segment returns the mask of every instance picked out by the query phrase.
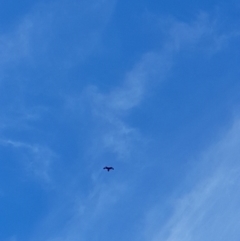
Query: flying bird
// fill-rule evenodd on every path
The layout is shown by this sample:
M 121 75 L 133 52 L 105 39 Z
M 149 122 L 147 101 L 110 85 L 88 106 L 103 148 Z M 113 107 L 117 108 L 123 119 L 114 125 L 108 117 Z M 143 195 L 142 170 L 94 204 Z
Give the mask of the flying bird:
M 106 166 L 102 169 L 106 169 L 109 173 L 110 170 L 115 170 L 113 169 L 115 168 Z

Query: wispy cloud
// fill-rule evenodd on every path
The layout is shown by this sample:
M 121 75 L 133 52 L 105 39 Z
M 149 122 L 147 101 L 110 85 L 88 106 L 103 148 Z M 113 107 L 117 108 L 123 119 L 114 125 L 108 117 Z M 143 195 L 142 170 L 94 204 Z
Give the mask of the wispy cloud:
M 81 190 L 75 190 L 75 192 L 68 195 L 71 190 L 66 190 L 66 193 L 62 193 L 57 202 L 49 214 L 38 226 L 33 237 L 31 237 L 31 240 L 38 241 L 45 240 L 50 241 L 59 240 L 57 241 L 77 240 L 81 237 L 81 240 L 88 240 L 98 232 L 100 223 L 105 223 L 108 215 L 109 211 L 116 207 L 119 200 L 127 191 L 126 186 L 118 182 L 106 183 L 98 176 L 98 183 L 97 180 L 88 195 L 83 195 Z
M 24 142 L 19 141 L 7 140 L 2 140 L 4 139 L 0 140 L 0 145 L 8 147 L 14 148 L 15 151 L 19 153 L 19 161 L 22 164 L 24 169 L 26 170 L 26 174 L 45 182 L 45 183 L 52 184 L 51 181 L 51 177 L 50 173 L 53 162 L 56 158 L 56 154 L 50 149 L 48 147 L 44 147 L 40 145 L 29 144 Z
M 219 33 L 215 20 L 211 20 L 207 14 L 202 13 L 197 17 L 195 21 L 188 23 L 166 19 L 160 24 L 161 28 L 157 31 L 165 31 L 166 41 L 159 50 L 153 49 L 143 55 L 130 71 L 127 71 L 120 86 L 111 90 L 107 93 L 103 93 L 95 86 L 91 86 L 83 93 L 90 103 L 89 108 L 91 108 L 93 115 L 101 129 L 99 137 L 95 136 L 95 146 L 100 147 L 101 151 L 105 150 L 115 152 L 119 158 L 126 158 L 130 152 L 128 147 L 133 146 L 134 141 L 138 142 L 142 140 L 140 132 L 123 121 L 124 117 L 134 108 L 140 105 L 146 96 L 159 86 L 161 82 L 166 80 L 174 64 L 174 59 L 180 51 L 186 50 L 194 53 L 195 50 L 203 49 L 207 55 L 207 49 L 216 49 L 220 50 L 219 44 L 227 35 L 231 37 L 231 34 Z M 95 154 L 99 151 L 94 150 Z M 168 26 L 166 31 L 166 26 Z
M 96 87 L 90 87 L 84 91 L 84 94 L 89 101 L 91 110 L 101 128 L 101 137 L 97 138 L 97 136 L 93 137 L 99 142 L 95 145 L 99 147 L 101 151 L 105 149 L 115 152 L 119 158 L 127 157 L 134 141 L 138 141 L 140 137 L 137 130 L 128 126 L 127 124 L 122 121 L 122 117 L 127 114 L 128 114 L 131 109 L 139 105 L 143 99 L 147 91 L 156 81 L 160 81 L 161 77 L 164 80 L 163 73 L 167 72 L 169 65 L 168 61 L 157 54 L 151 53 L 147 53 L 142 58 L 133 68 L 132 70 L 127 73 L 122 85 L 106 94 L 101 93 Z
M 18 63 L 22 60 L 27 58 L 30 57 L 30 34 L 32 30 L 33 25 L 31 21 L 29 20 L 24 20 L 10 32 L 0 35 L 0 53 L 1 57 L 0 62 L 0 74 L 4 76 L 4 70 L 14 63 Z M 1 75 L 1 79 L 3 78 Z
M 113 159 L 130 159 L 131 154 L 135 151 L 141 152 L 141 148 L 146 139 L 142 136 L 141 131 L 129 125 L 124 119 L 133 109 L 139 106 L 143 102 L 145 97 L 153 87 L 165 80 L 174 62 L 174 56 L 184 48 L 191 47 L 203 42 L 208 38 L 216 37 L 212 30 L 212 25 L 209 26 L 209 22 L 201 19 L 192 24 L 176 22 L 172 24 L 168 33 L 168 42 L 159 50 L 151 50 L 143 55 L 130 71 L 126 71 L 122 84 L 106 93 L 93 86 L 86 88 L 82 96 L 76 100 L 80 99 L 91 113 L 91 122 L 89 125 L 89 131 L 91 134 L 92 145 L 89 149 L 93 158 L 97 159 L 95 155 L 100 156 L 107 152 L 112 152 L 118 157 Z M 39 227 L 32 240 L 64 241 L 71 240 L 91 240 L 87 238 L 93 233 L 93 228 L 97 221 L 107 218 L 107 214 L 103 212 L 111 205 L 117 204 L 121 197 L 125 195 L 128 189 L 127 185 L 119 180 L 105 187 L 103 178 L 97 174 L 92 178 L 93 184 L 90 194 L 82 197 L 81 192 L 78 188 L 64 191 L 69 194 L 61 196 L 55 208 Z M 194 214 L 200 212 L 200 207 L 208 203 L 212 204 L 214 200 L 211 195 L 218 189 L 219 183 L 224 182 L 225 178 L 221 170 L 197 185 L 195 191 L 188 194 L 179 201 L 176 205 L 176 211 L 162 232 L 155 231 L 156 236 L 151 239 L 155 241 L 162 238 L 169 241 L 184 241 L 189 239 L 183 239 L 185 234 L 181 232 L 182 227 L 186 232 L 189 224 L 197 222 L 196 226 L 205 217 L 200 217 L 196 222 Z M 52 152 L 47 148 L 36 145 L 30 145 L 25 143 L 8 140 L 3 143 L 16 148 L 22 148 L 28 150 L 34 158 L 29 167 L 35 174 L 47 179 L 49 178 L 48 173 L 51 164 Z M 195 227 L 189 226 L 189 230 L 192 229 Z M 109 1 L 104 1 L 101 3 L 106 3 Z M 182 239 L 176 239 L 182 236 Z M 182 216 L 186 217 L 182 220 Z M 98 232 L 97 228 L 94 232 Z
M 62 0 L 60 1 L 51 1 L 47 3 L 38 3 L 32 7 L 31 11 L 20 19 L 11 29 L 0 35 L 0 69 L 1 97 L 0 132 L 4 134 L 4 138 L 8 139 L 9 132 L 22 131 L 30 130 L 34 131 L 41 126 L 41 122 L 47 112 L 51 112 L 52 98 L 50 101 L 46 100 L 46 87 L 43 88 L 43 96 L 38 87 L 44 85 L 44 79 L 38 77 L 47 69 L 47 76 L 54 75 L 56 78 L 47 77 L 48 84 L 54 83 L 59 81 L 59 71 L 65 68 L 69 68 L 73 65 L 78 65 L 96 50 L 101 40 L 101 36 L 114 10 L 116 0 L 98 1 L 73 1 L 70 5 L 68 1 Z M 19 140 L 19 145 L 15 142 L 8 142 L 7 145 L 17 148 L 21 148 L 29 152 L 28 154 L 33 156 L 34 162 L 27 167 L 34 170 L 35 175 L 45 176 L 45 180 L 49 178 L 46 171 L 49 167 L 49 160 L 41 161 L 42 158 L 51 159 L 51 151 L 46 147 L 39 145 L 28 145 L 23 141 Z M 53 68 L 51 66 L 57 63 L 58 68 Z M 22 68 L 28 69 L 23 73 Z
M 72 59 L 72 64 L 78 60 L 82 60 L 92 52 L 98 44 L 101 37 L 101 34 L 109 20 L 114 9 L 115 4 L 115 0 L 102 1 L 98 1 L 93 0 L 89 2 L 83 1 L 82 2 L 74 1 L 70 4 L 64 0 L 60 1 L 52 1 L 46 4 L 37 4 L 27 16 L 23 16 L 21 21 L 12 29 L 10 31 L 0 35 L 0 53 L 2 57 L 0 61 L 0 69 L 4 63 L 5 64 L 20 60 L 25 57 L 28 57 L 33 63 L 37 64 L 41 60 L 40 56 L 44 55 L 50 57 L 51 53 L 55 53 L 59 50 L 62 54 L 58 60 L 63 60 L 64 58 L 70 61 L 70 56 Z M 61 36 L 65 35 L 63 41 Z M 46 58 L 45 60 L 48 65 L 49 63 Z
M 145 240 L 158 241 L 156 240 L 172 241 L 214 240 L 238 240 L 240 236 L 238 225 L 238 220 L 240 216 L 240 196 L 238 190 L 240 179 L 240 168 L 239 161 L 240 155 L 239 146 L 240 122 L 238 119 L 230 131 L 216 144 L 212 146 L 209 150 L 204 152 L 199 159 L 198 167 L 187 181 L 192 183 L 187 183 L 188 187 L 184 193 L 175 196 L 175 201 L 171 200 L 173 204 L 173 213 L 169 215 L 168 221 L 159 225 L 154 232 L 150 227 L 146 229 L 151 230 L 152 234 L 147 231 Z M 154 211 L 156 215 L 154 220 L 149 219 L 149 225 L 159 221 L 157 217 L 162 211 L 158 206 Z M 154 224 L 155 228 L 158 225 Z M 191 187 L 189 191 L 189 186 Z
M 193 23 L 183 23 L 177 22 L 171 23 L 168 41 L 160 51 L 151 51 L 142 55 L 142 57 L 125 76 L 120 86 L 111 90 L 107 93 L 104 93 L 96 87 L 92 86 L 85 90 L 84 94 L 84 98 L 88 100 L 88 107 L 92 112 L 92 116 L 95 120 L 94 125 L 94 133 L 92 137 L 94 141 L 93 147 L 91 153 L 101 155 L 105 152 L 112 152 L 116 154 L 117 158 L 125 160 L 130 159 L 131 155 L 136 150 L 141 151 L 143 143 L 147 140 L 142 136 L 140 131 L 130 126 L 124 121 L 124 117 L 130 113 L 132 109 L 140 105 L 149 91 L 153 90 L 152 86 L 154 86 L 166 80 L 169 72 L 174 62 L 174 57 L 181 51 L 187 49 L 194 50 L 204 46 L 211 49 L 218 46 L 218 39 L 221 39 L 223 35 L 219 34 L 216 29 L 215 23 L 210 21 L 206 15 L 202 15 Z M 148 233 L 146 240 L 186 241 L 197 240 L 197 230 L 209 217 L 208 210 L 217 205 L 226 205 L 230 198 L 225 200 L 224 194 L 229 187 L 235 189 L 229 181 L 233 169 L 226 171 L 222 166 L 217 166 L 217 170 L 210 173 L 202 180 L 194 186 L 194 190 L 176 202 L 176 212 L 170 218 L 169 223 L 158 232 L 155 231 L 155 236 Z M 219 156 L 213 158 L 207 155 L 208 164 L 213 159 L 217 160 Z M 222 204 L 216 201 L 216 196 L 223 199 Z M 217 153 L 223 146 L 219 146 L 213 153 Z M 212 211 L 218 214 L 218 209 L 213 208 Z M 214 238 L 214 232 L 210 236 L 208 237 Z M 153 211 L 158 213 L 158 208 Z M 206 169 L 210 166 L 207 164 Z M 209 225 L 209 233 L 211 227 Z M 226 218 L 227 212 L 224 215 Z M 222 217 L 217 216 L 218 219 Z
M 42 72 L 42 67 L 49 70 L 47 76 L 51 75 L 58 76 L 55 78 L 46 77 L 49 84 L 54 83 L 59 81 L 59 71 L 80 63 L 96 49 L 101 39 L 101 35 L 109 20 L 114 9 L 115 4 L 115 0 L 101 1 L 73 1 L 70 5 L 68 1 L 62 0 L 60 1 L 51 1 L 48 3 L 39 3 L 34 6 L 29 13 L 24 16 L 10 29 L 0 35 L 0 70 L 1 96 L 0 101 L 1 105 L 0 126 L 2 130 L 19 128 L 28 126 L 29 120 L 36 121 L 40 119 L 44 111 L 51 108 L 45 101 L 39 103 L 40 90 L 34 91 L 34 86 L 42 86 L 44 82 L 43 78 L 38 79 Z M 57 62 L 57 69 L 50 67 Z M 22 73 L 21 67 L 26 68 L 25 73 Z M 35 104 L 30 101 L 36 100 Z M 40 98 L 44 100 L 46 93 L 44 93 L 44 98 Z
M 17 241 L 17 240 L 16 236 L 13 236 L 8 239 L 4 241 Z
M 114 10 L 116 1 L 115 0 L 99 1 L 94 0 L 88 1 L 74 1 L 69 4 L 69 2 L 65 0 L 55 1 L 37 6 L 34 12 L 29 17 L 35 19 L 37 27 L 32 37 L 32 39 L 34 46 L 34 54 L 38 57 L 34 60 L 38 63 L 39 59 L 41 59 L 41 64 L 52 66 L 57 62 L 58 65 L 61 64 L 62 68 L 70 68 L 81 63 L 90 55 L 100 47 L 100 45 L 102 34 Z
M 178 21 L 177 19 L 170 17 L 163 17 L 153 16 L 154 21 L 158 23 L 158 26 L 162 29 L 164 34 L 165 34 L 166 40 L 164 48 L 173 54 L 183 50 L 192 51 L 200 51 L 204 54 L 209 55 L 215 54 L 225 48 L 229 43 L 233 39 L 239 36 L 239 32 L 238 29 L 233 29 L 231 28 L 227 30 L 221 28 L 220 17 L 216 14 L 211 15 L 206 12 L 200 12 L 194 21 L 188 22 Z

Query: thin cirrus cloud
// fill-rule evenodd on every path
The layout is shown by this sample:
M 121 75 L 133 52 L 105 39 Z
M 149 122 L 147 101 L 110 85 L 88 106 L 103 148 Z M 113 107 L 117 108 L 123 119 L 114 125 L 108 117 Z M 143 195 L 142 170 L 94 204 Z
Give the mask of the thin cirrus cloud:
M 134 148 L 141 149 L 137 139 L 143 140 L 144 138 L 139 131 L 125 123 L 122 117 L 129 112 L 135 107 L 140 105 L 148 91 L 149 82 L 153 79 L 149 76 L 154 76 L 153 81 L 159 81 L 167 80 L 165 70 L 170 71 L 171 66 L 174 62 L 174 57 L 181 49 L 178 47 L 187 48 L 189 41 L 192 47 L 199 44 L 204 41 L 204 37 L 216 39 L 217 33 L 213 31 L 212 27 L 208 21 L 203 21 L 201 17 L 199 21 L 189 25 L 177 23 L 172 28 L 176 34 L 177 44 L 173 41 L 173 44 L 166 44 L 162 51 L 145 55 L 126 76 L 122 86 L 114 89 L 106 94 L 101 93 L 96 87 L 87 88 L 84 93 L 84 98 L 88 99 L 88 107 L 91 108 L 92 116 L 96 121 L 92 123 L 92 128 L 99 128 L 103 131 L 95 132 L 92 139 L 97 140 L 96 148 L 99 148 L 100 156 L 103 152 L 110 151 L 115 152 L 124 159 L 127 157 L 123 154 L 134 152 Z M 200 176 L 198 181 L 193 180 L 193 191 L 190 191 L 181 197 L 174 198 L 175 207 L 172 215 L 165 219 L 162 226 L 157 228 L 150 235 L 146 230 L 147 238 L 143 240 L 149 240 L 149 236 L 154 241 L 158 240 L 175 241 L 190 241 L 196 239 L 198 234 L 203 236 L 203 233 L 198 233 L 198 229 L 200 230 L 205 219 L 212 220 L 207 217 L 210 212 L 218 213 L 218 210 L 213 208 L 218 205 L 225 205 L 229 201 L 220 195 L 225 192 L 228 187 L 233 187 L 231 183 L 228 179 L 233 168 L 226 165 L 226 169 L 218 165 L 218 155 L 219 150 L 224 150 L 225 157 L 229 156 L 229 151 L 226 146 L 233 137 L 231 134 L 229 140 L 221 142 L 215 149 L 206 152 L 205 157 L 206 166 L 199 167 L 199 169 L 204 170 L 208 168 L 208 163 L 214 159 L 216 166 L 211 167 L 212 172 L 209 172 L 203 176 Z M 94 239 L 93 230 L 97 234 L 102 232 L 98 228 L 100 219 L 105 222 L 108 216 L 112 218 L 111 214 L 106 213 L 108 208 L 117 204 L 128 195 L 130 188 L 125 183 L 119 180 L 106 186 L 100 174 L 96 174 L 94 178 L 94 187 L 90 194 L 81 199 L 76 197 L 81 194 L 77 191 L 72 195 L 76 202 L 71 209 L 62 209 L 51 214 L 47 219 L 38 233 L 41 233 L 48 226 L 56 222 L 60 217 L 64 217 L 66 212 L 72 213 L 68 222 L 64 222 L 64 227 L 59 234 L 59 229 L 53 230 L 45 234 L 44 239 L 49 241 L 56 240 L 62 241 L 69 240 L 76 240 L 80 237 L 84 240 Z M 163 56 L 166 56 L 167 67 L 163 72 L 162 67 Z M 188 35 L 184 37 L 180 37 L 181 30 Z M 221 203 L 216 202 L 217 197 L 223 198 Z M 149 220 L 150 225 L 159 219 Z M 221 163 L 225 163 L 223 155 L 221 155 Z M 139 179 L 135 174 L 130 178 Z M 214 40 L 209 44 L 214 47 Z M 238 130 L 234 128 L 231 133 L 234 133 Z M 171 33 L 171 38 L 175 39 L 173 33 Z M 160 212 L 157 207 L 154 212 Z M 36 237 L 32 240 L 42 240 Z M 224 182 L 228 186 L 221 186 Z M 127 179 L 131 184 L 133 180 Z M 196 28 L 200 28 L 199 29 L 196 35 Z M 146 206 L 141 208 L 146 211 Z M 148 229 L 147 223 L 144 230 Z M 210 232 L 211 226 L 209 226 L 208 232 Z M 144 158 L 148 156 L 146 152 Z M 131 144 L 136 143 L 135 147 Z M 235 142 L 234 147 L 238 146 Z M 96 149 L 92 152 L 97 153 Z M 183 29 L 184 25 L 187 30 Z
M 131 151 L 134 142 L 140 144 L 142 138 L 140 132 L 127 124 L 121 118 L 131 112 L 131 110 L 140 105 L 144 99 L 154 88 L 167 79 L 169 73 L 171 73 L 171 69 L 174 64 L 174 59 L 180 51 L 187 50 L 191 51 L 200 47 L 208 54 L 206 49 L 211 49 L 212 53 L 221 50 L 224 46 L 222 39 L 225 38 L 225 45 L 229 38 L 236 36 L 234 33 L 224 33 L 218 32 L 216 23 L 205 13 L 201 13 L 193 22 L 187 23 L 169 19 L 160 19 L 159 23 L 165 30 L 166 41 L 159 50 L 152 50 L 143 54 L 139 61 L 135 64 L 131 70 L 126 73 L 121 85 L 111 90 L 107 93 L 103 93 L 95 86 L 91 86 L 84 90 L 83 95 L 90 103 L 91 110 L 101 127 L 100 136 L 98 137 L 95 136 L 96 143 L 94 143 L 95 149 L 94 153 L 98 152 L 95 147 L 101 146 L 100 152 L 105 149 L 110 150 L 117 154 L 119 158 L 126 158 Z M 166 26 L 169 26 L 167 31 Z M 222 43 L 220 48 L 220 42 Z
M 2 69 L 4 65 L 17 61 L 25 57 L 29 54 L 29 38 L 28 34 L 30 27 L 31 29 L 31 24 L 26 22 L 21 24 L 11 33 L 2 34 L 0 37 L 0 52 L 1 58 L 0 65 L 1 69 Z
M 239 146 L 239 138 L 240 125 L 239 119 L 237 119 L 230 130 L 215 144 L 209 149 L 203 152 L 199 157 L 199 163 L 189 179 L 187 185 L 191 187 L 189 191 L 184 191 L 185 194 L 181 194 L 171 200 L 172 208 L 172 212 L 165 221 L 163 225 L 156 216 L 160 216 L 161 209 L 157 207 L 149 213 L 145 231 L 145 235 L 152 238 L 143 239 L 155 241 L 159 240 L 170 241 L 217 240 L 224 240 L 228 239 L 234 241 L 239 239 L 240 232 L 238 226 L 238 220 L 240 215 L 239 208 L 240 195 L 238 189 L 240 183 Z M 152 212 L 156 213 L 155 217 L 149 214 Z M 155 232 L 149 227 L 155 226 Z M 156 226 L 159 221 L 159 227 Z M 150 234 L 150 229 L 152 233 Z
M 23 169 L 25 169 L 27 174 L 33 177 L 38 179 L 42 182 L 47 183 L 51 185 L 51 180 L 51 169 L 54 159 L 56 159 L 56 154 L 50 149 L 46 147 L 39 145 L 30 144 L 18 141 L 9 140 L 9 139 L 7 140 L 0 140 L 0 145 L 3 146 L 14 149 L 15 152 L 19 154 L 20 159 L 19 160 L 21 165 Z
M 4 70 L 8 70 L 12 68 L 18 68 L 22 61 L 34 68 L 37 66 L 50 66 L 56 63 L 56 61 L 64 67 L 68 68 L 86 59 L 98 47 L 101 40 L 101 35 L 110 18 L 115 6 L 115 1 L 113 0 L 98 2 L 94 0 L 90 1 L 74 1 L 70 4 L 64 0 L 59 1 L 51 1 L 48 3 L 37 3 L 28 14 L 22 17 L 21 21 L 17 22 L 13 28 L 8 32 L 6 31 L 0 35 L 0 54 L 2 57 L 0 61 L 0 73 L 4 74 Z
M 93 102 L 93 113 L 109 124 L 103 135 L 102 140 L 110 149 L 114 150 L 122 144 L 119 140 L 123 139 L 122 143 L 129 145 L 130 143 L 126 141 L 127 137 L 136 130 L 132 129 L 121 120 L 121 115 L 129 111 L 140 104 L 143 99 L 150 81 L 152 67 L 162 73 L 162 63 L 157 59 L 165 60 L 169 63 L 165 69 L 167 73 L 174 62 L 173 57 L 183 48 L 187 49 L 188 47 L 193 48 L 207 42 L 205 47 L 211 49 L 218 49 L 220 52 L 219 43 L 223 35 L 214 30 L 213 25 L 206 18 L 201 16 L 198 20 L 191 24 L 177 23 L 171 27 L 170 35 L 172 42 L 166 44 L 162 52 L 166 53 L 166 59 L 162 58 L 161 53 L 151 54 L 150 61 L 148 53 L 136 66 L 127 76 L 122 87 L 118 88 L 107 94 L 102 94 L 95 90 L 90 94 Z M 224 240 L 228 232 L 233 232 L 233 238 L 238 237 L 237 229 L 235 224 L 236 218 L 232 217 L 232 224 L 225 229 L 219 235 L 215 235 L 215 230 L 217 224 L 224 225 L 224 221 L 227 216 L 231 217 L 232 210 L 232 206 L 221 216 L 218 209 L 221 205 L 226 206 L 231 200 L 224 196 L 229 187 L 229 197 L 231 197 L 236 187 L 234 181 L 229 183 L 229 178 L 237 179 L 237 175 L 231 175 L 233 168 L 226 165 L 226 169 L 217 164 L 216 167 L 217 171 L 210 173 L 208 177 L 204 177 L 199 183 L 194 186 L 194 190 L 182 198 L 176 205 L 176 211 L 170 219 L 169 223 L 163 229 L 153 240 L 182 241 L 189 240 L 197 240 L 199 234 L 204 240 L 208 238 L 201 229 L 201 227 L 207 228 L 203 224 L 207 219 L 212 224 L 208 226 L 209 240 L 218 237 L 216 240 L 220 239 Z M 223 148 L 226 160 L 231 151 L 226 148 L 228 141 L 223 140 L 215 149 L 208 152 L 206 159 L 206 163 L 211 163 L 213 158 L 217 163 L 219 158 L 223 162 L 228 163 L 222 156 L 217 155 L 219 151 Z M 157 80 L 160 81 L 165 79 L 166 74 L 159 75 Z M 125 148 L 121 148 L 117 151 L 128 152 Z M 213 213 L 217 216 L 209 217 L 209 213 Z M 233 128 L 231 133 L 235 133 L 237 129 Z M 232 202 L 236 209 L 236 200 Z M 208 169 L 208 164 L 201 168 Z M 230 135 L 230 139 L 237 137 Z M 214 218 L 220 221 L 213 221 Z M 236 196 L 237 201 L 240 196 Z M 214 153 L 218 156 L 213 157 Z M 136 138 L 130 141 L 136 141 Z M 236 142 L 233 146 L 236 148 Z M 221 198 L 220 202 L 216 201 Z M 110 128 L 111 124 L 114 127 Z
M 155 74 L 158 74 L 157 67 L 162 73 L 161 67 L 158 65 L 159 61 L 158 56 L 150 53 L 143 56 L 143 57 L 129 73 L 127 73 L 126 78 L 123 82 L 124 85 L 111 91 L 107 94 L 103 94 L 95 87 L 89 87 L 83 93 L 90 102 L 91 109 L 93 116 L 97 117 L 98 122 L 101 126 L 102 130 L 98 140 L 95 136 L 95 138 L 101 143 L 97 143 L 96 146 L 100 144 L 101 148 L 111 150 L 116 153 L 121 158 L 126 157 L 129 153 L 133 142 L 140 138 L 137 130 L 128 126 L 121 120 L 121 116 L 126 114 L 133 108 L 139 105 L 145 94 L 147 86 L 147 80 Z
M 148 144 L 143 132 L 127 122 L 125 117 L 131 114 L 133 110 L 141 105 L 156 87 L 161 89 L 161 83 L 167 80 L 175 63 L 175 59 L 181 51 L 189 51 L 197 49 L 212 49 L 220 51 L 224 46 L 223 42 L 229 39 L 227 33 L 223 34 L 217 31 L 216 23 L 205 14 L 200 14 L 195 21 L 188 23 L 169 20 L 159 20 L 159 30 L 165 25 L 165 42 L 156 49 L 149 48 L 132 66 L 131 70 L 126 70 L 121 84 L 104 93 L 97 85 L 86 87 L 76 102 L 80 101 L 88 114 L 83 112 L 82 118 L 88 123 L 85 134 L 82 141 L 84 146 L 78 154 L 69 155 L 68 153 L 75 150 L 71 145 L 77 138 L 70 142 L 72 128 L 63 129 L 71 122 L 69 117 L 61 120 L 63 110 L 61 104 L 52 107 L 48 101 L 43 100 L 49 115 L 44 116 L 40 114 L 34 120 L 41 123 L 32 127 L 52 134 L 53 138 L 50 142 L 60 153 L 54 153 L 48 145 L 40 145 L 36 140 L 40 137 L 39 143 L 47 142 L 47 135 L 43 137 L 36 131 L 33 143 L 16 138 L 7 138 L 8 133 L 3 133 L 6 138 L 2 138 L 1 145 L 25 154 L 21 156 L 27 172 L 45 182 L 51 182 L 53 178 L 51 174 L 58 176 L 57 191 L 53 195 L 51 210 L 45 216 L 38 220 L 29 240 L 37 241 L 98 240 L 106 240 L 106 231 L 110 226 L 117 232 L 130 226 L 128 232 L 133 226 L 139 228 L 139 216 L 134 216 L 135 200 L 139 197 L 138 203 L 140 212 L 148 210 L 150 205 L 144 198 L 147 187 L 142 186 L 143 173 L 137 169 L 130 175 L 131 170 L 119 173 L 117 167 L 110 182 L 108 178 L 113 173 L 102 174 L 96 162 L 101 164 L 107 160 L 104 155 L 111 153 L 113 161 L 120 160 L 126 160 L 134 165 L 144 166 L 150 155 L 142 147 Z M 55 76 L 60 76 L 64 68 L 70 69 L 76 65 L 80 66 L 89 56 L 99 50 L 102 35 L 115 8 L 116 1 L 95 1 L 86 1 L 80 2 L 56 1 L 36 8 L 26 19 L 14 33 L 2 36 L 2 46 L 0 51 L 9 57 L 1 65 L 5 67 L 10 63 L 17 62 L 24 57 L 28 61 L 30 68 L 41 68 L 35 74 L 46 68 L 55 78 L 49 80 L 53 85 L 45 85 L 42 92 L 49 91 L 51 96 L 59 92 L 66 96 L 64 83 L 59 91 L 60 80 Z M 148 237 L 144 240 L 185 241 L 207 239 L 202 231 L 204 226 L 210 237 L 214 238 L 211 232 L 216 226 L 221 227 L 223 219 L 230 216 L 237 205 L 234 201 L 230 207 L 226 205 L 231 201 L 227 198 L 227 194 L 238 200 L 237 194 L 233 194 L 236 187 L 235 183 L 238 177 L 238 166 L 234 163 L 229 164 L 225 161 L 232 151 L 236 149 L 238 142 L 230 142 L 237 136 L 230 134 L 228 140 L 222 142 L 205 154 L 205 164 L 198 168 L 204 170 L 209 168 L 209 164 L 212 160 L 216 160 L 207 174 L 198 176 L 198 180 L 193 180 L 190 191 L 182 191 L 172 202 L 174 206 L 170 215 L 165 217 L 161 226 L 153 225 L 154 229 L 150 236 L 147 232 L 149 224 L 159 220 L 157 215 L 143 226 Z M 237 233 L 234 224 L 234 216 L 231 220 L 232 224 L 227 227 L 223 232 Z M 62 154 L 64 156 L 59 163 L 59 170 L 54 170 L 53 165 L 54 160 Z M 24 116 L 32 117 L 32 109 L 24 106 Z M 226 206 L 226 212 L 219 216 L 218 206 Z M 150 208 L 150 212 L 158 213 L 160 208 Z M 27 89 L 29 82 L 23 82 L 20 86 Z M 113 234 L 114 240 L 122 240 L 121 236 Z M 234 127 L 232 133 L 238 133 L 238 127 Z M 78 110 L 73 108 L 74 115 L 79 115 Z M 152 193 L 158 192 L 153 184 Z M 144 239 L 140 231 L 136 236 Z M 90 141 L 90 145 L 85 144 L 85 138 Z M 23 127 L 15 123 L 15 129 Z M 216 222 L 211 221 L 213 217 L 218 217 Z M 209 220 L 209 225 L 205 226 L 205 220 Z M 72 106 L 79 106 L 72 100 Z M 232 143 L 233 149 L 229 147 L 227 143 Z M 130 236 L 127 231 L 125 235 L 130 240 Z M 18 105 L 13 104 L 13 108 L 18 109 Z M 91 165 L 91 175 L 87 165 Z M 87 157 L 81 151 L 89 153 Z M 135 190 L 136 186 L 141 186 L 139 190 Z M 220 158 L 222 165 L 217 164 Z M 138 197 L 134 197 L 134 193 L 138 193 Z M 23 122 L 29 118 L 22 118 Z M 126 213 L 131 209 L 133 213 Z M 222 155 L 218 154 L 222 149 Z M 219 197 L 220 201 L 215 200 Z
M 45 91 L 43 83 L 47 82 L 54 85 L 55 81 L 42 75 L 47 68 L 50 75 L 57 76 L 59 84 L 64 80 L 58 76 L 60 72 L 70 68 L 74 65 L 78 65 L 96 50 L 101 40 L 101 36 L 110 18 L 115 6 L 115 1 L 113 0 L 98 2 L 94 0 L 90 2 L 85 1 L 79 2 L 74 0 L 71 5 L 66 1 L 51 1 L 48 3 L 37 3 L 28 14 L 24 16 L 8 31 L 0 34 L 0 53 L 1 57 L 0 64 L 0 82 L 3 86 L 1 94 L 3 103 L 2 108 L 7 105 L 7 110 L 2 111 L 0 117 L 3 126 L 9 124 L 4 122 L 12 122 L 22 118 L 22 116 L 30 116 L 38 109 L 49 109 L 49 107 L 43 104 L 32 106 L 25 99 L 29 96 L 29 92 L 35 94 L 39 94 L 39 89 Z M 22 72 L 23 65 L 29 71 Z M 57 63 L 58 68 L 52 68 Z M 34 84 L 38 89 L 34 90 Z M 11 82 L 11 86 L 7 85 Z M 43 113 L 36 113 L 40 115 Z
M 40 3 L 33 7 L 30 13 L 25 16 L 10 30 L 0 35 L 0 54 L 2 57 L 0 61 L 0 83 L 2 84 L 1 93 L 1 104 L 0 125 L 3 141 L 13 148 L 19 148 L 29 152 L 29 155 L 33 155 L 34 161 L 29 164 L 28 169 L 32 169 L 37 176 L 46 176 L 42 179 L 49 179 L 47 170 L 50 165 L 51 148 L 44 148 L 41 144 L 31 145 L 19 140 L 22 144 L 20 147 L 14 140 L 10 143 L 7 137 L 12 131 L 27 132 L 35 131 L 46 116 L 51 110 L 51 106 L 38 100 L 39 89 L 43 89 L 45 95 L 46 88 L 42 87 L 45 80 L 41 75 L 44 71 L 39 71 L 36 69 L 47 69 L 54 75 L 56 74 L 53 69 L 48 67 L 57 62 L 58 67 L 57 72 L 59 72 L 60 66 L 70 66 L 79 61 L 81 62 L 91 54 L 98 44 L 101 37 L 101 33 L 104 29 L 114 9 L 115 1 L 94 1 L 74 1 L 70 5 L 68 1 L 51 1 L 48 3 Z M 23 73 L 21 68 L 24 66 L 29 70 Z M 33 99 L 37 102 L 32 104 L 27 98 Z M 55 84 L 53 80 L 48 81 Z M 41 163 L 40 159 L 45 159 Z M 60 53 L 61 56 L 55 57 Z

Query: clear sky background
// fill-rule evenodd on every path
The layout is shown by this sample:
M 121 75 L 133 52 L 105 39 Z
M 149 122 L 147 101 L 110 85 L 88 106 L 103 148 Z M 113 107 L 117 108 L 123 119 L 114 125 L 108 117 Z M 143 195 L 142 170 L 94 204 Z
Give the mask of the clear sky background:
M 0 2 L 0 187 L 0 241 L 188 241 L 240 241 L 240 198 L 240 4 L 238 0 L 199 1 L 147 0 L 65 0 L 51 1 L 8 0 Z M 115 170 L 107 173 L 102 168 L 106 165 L 114 166 Z

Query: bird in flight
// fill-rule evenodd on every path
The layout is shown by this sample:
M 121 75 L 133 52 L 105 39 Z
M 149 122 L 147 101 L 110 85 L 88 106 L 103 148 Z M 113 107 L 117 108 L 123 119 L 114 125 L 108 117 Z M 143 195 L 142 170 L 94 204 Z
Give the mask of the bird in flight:
M 102 169 L 106 169 L 109 173 L 110 170 L 115 170 L 113 169 L 115 168 L 106 166 Z

